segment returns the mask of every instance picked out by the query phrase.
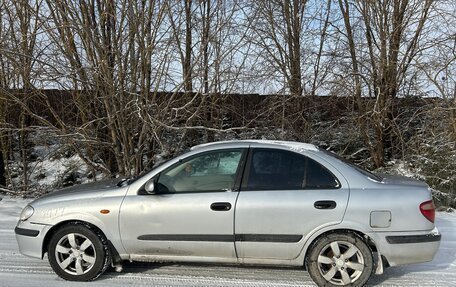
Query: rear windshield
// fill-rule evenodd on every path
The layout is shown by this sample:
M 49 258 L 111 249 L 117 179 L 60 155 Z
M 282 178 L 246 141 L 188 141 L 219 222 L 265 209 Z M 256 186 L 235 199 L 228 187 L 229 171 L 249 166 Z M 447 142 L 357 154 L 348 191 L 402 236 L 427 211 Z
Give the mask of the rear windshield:
M 382 182 L 381 181 L 384 179 L 378 175 L 371 172 L 359 166 L 344 158 L 333 152 L 329 151 L 319 148 L 320 151 L 332 157 L 340 160 L 346 164 L 352 167 L 359 172 L 364 175 L 376 181 Z

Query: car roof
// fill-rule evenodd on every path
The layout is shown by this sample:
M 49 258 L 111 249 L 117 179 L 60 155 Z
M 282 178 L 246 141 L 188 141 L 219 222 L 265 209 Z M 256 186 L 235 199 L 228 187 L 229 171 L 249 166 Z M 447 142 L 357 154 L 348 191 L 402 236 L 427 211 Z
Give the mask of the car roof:
M 225 141 L 212 142 L 198 145 L 191 148 L 191 150 L 198 150 L 203 148 L 218 147 L 232 147 L 239 146 L 240 143 L 246 146 L 265 147 L 287 148 L 291 150 L 300 151 L 308 150 L 313 151 L 318 151 L 318 147 L 312 144 L 297 142 L 290 141 L 268 140 L 231 140 Z

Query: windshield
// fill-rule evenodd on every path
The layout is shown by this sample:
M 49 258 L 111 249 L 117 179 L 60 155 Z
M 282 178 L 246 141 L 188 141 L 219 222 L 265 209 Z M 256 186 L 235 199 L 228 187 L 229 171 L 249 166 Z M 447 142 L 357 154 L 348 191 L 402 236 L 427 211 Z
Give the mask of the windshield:
M 382 182 L 381 181 L 384 179 L 378 175 L 371 172 L 359 166 L 344 158 L 333 152 L 319 148 L 319 150 L 328 155 L 332 157 L 340 160 L 346 164 L 352 167 L 362 174 L 376 181 Z

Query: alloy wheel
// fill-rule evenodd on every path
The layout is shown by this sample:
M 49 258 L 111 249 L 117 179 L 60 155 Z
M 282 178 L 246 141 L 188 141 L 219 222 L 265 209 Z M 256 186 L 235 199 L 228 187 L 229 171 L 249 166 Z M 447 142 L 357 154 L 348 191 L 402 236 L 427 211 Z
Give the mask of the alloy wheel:
M 83 235 L 78 233 L 69 233 L 62 237 L 58 242 L 55 249 L 55 257 L 58 264 L 62 270 L 71 275 L 80 275 L 85 274 L 91 270 L 96 260 L 96 251 L 94 245 L 90 239 Z
M 362 253 L 354 244 L 344 241 L 333 241 L 322 248 L 317 259 L 319 270 L 325 280 L 335 285 L 344 286 L 355 282 L 362 274 L 365 267 Z

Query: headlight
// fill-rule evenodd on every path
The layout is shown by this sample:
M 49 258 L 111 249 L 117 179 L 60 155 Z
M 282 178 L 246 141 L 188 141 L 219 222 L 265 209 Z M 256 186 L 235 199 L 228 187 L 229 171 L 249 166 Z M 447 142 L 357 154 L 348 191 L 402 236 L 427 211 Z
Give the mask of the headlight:
M 21 221 L 25 221 L 30 218 L 33 214 L 34 212 L 34 208 L 32 206 L 28 205 L 22 210 L 22 211 L 20 215 L 20 219 Z

